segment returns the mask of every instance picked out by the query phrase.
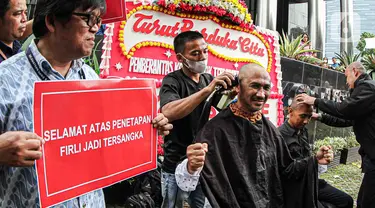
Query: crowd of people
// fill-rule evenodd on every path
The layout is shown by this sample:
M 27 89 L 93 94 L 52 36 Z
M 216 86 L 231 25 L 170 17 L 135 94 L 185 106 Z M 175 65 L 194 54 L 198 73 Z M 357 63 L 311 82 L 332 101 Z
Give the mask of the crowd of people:
M 332 57 L 331 62 L 330 64 L 329 61 L 327 57 L 324 57 L 321 62 L 320 66 L 324 68 L 328 68 L 334 70 L 335 70 L 339 69 L 340 65 L 340 63 L 338 62 L 336 57 Z M 309 50 L 313 49 L 311 45 L 311 43 L 309 37 L 307 33 L 303 33 L 300 45 L 305 50 Z M 317 53 L 315 52 L 304 52 L 300 54 L 299 55 L 299 56 L 312 57 L 318 58 L 317 57 Z
M 177 59 L 182 64 L 182 68 L 167 75 L 163 80 L 160 92 L 160 112 L 152 122 L 164 139 L 165 157 L 162 166 L 162 208 L 182 208 L 186 200 L 192 208 L 212 207 L 299 208 L 316 208 L 331 207 L 346 208 L 353 207 L 353 199 L 347 194 L 337 189 L 319 178 L 319 165 L 326 165 L 333 160 L 332 147 L 322 146 L 314 153 L 305 127 L 312 118 L 331 126 L 340 127 L 352 126 L 360 146 L 364 176 L 357 200 L 357 208 L 375 208 L 375 103 L 375 81 L 371 80 L 362 64 L 356 61 L 346 68 L 345 75 L 352 94 L 341 103 L 314 98 L 303 93 L 296 96 L 289 107 L 289 119 L 277 129 L 261 112 L 271 92 L 271 78 L 266 69 L 256 64 L 247 64 L 241 67 L 238 78 L 227 72 L 215 77 L 206 73 L 208 53 L 208 45 L 200 32 L 188 31 L 175 36 L 174 47 Z M 38 0 L 33 21 L 26 21 L 26 0 L 0 0 L 0 189 L 0 207 L 40 207 L 34 162 L 42 157 L 41 146 L 44 142 L 40 135 L 33 134 L 33 90 L 35 81 L 64 80 L 88 80 L 99 79 L 98 75 L 80 59 L 90 55 L 94 46 L 95 35 L 101 26 L 101 18 L 106 10 L 106 2 L 102 0 Z M 229 89 L 238 98 L 209 121 L 209 106 L 206 99 L 219 88 Z M 101 208 L 106 206 L 105 197 L 100 189 L 64 202 L 53 207 Z M 20 51 L 19 41 L 32 33 L 36 37 L 25 51 Z M 313 106 L 322 110 L 326 114 L 313 114 Z

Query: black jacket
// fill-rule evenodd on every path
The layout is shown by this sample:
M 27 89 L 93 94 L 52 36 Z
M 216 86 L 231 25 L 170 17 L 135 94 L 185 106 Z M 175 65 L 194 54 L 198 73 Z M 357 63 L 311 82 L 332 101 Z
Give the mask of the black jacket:
M 320 99 L 316 99 L 314 105 L 324 112 L 336 117 L 347 120 L 352 120 L 353 128 L 355 134 L 357 139 L 361 146 L 359 152 L 363 159 L 370 160 L 375 164 L 375 94 L 375 82 L 366 74 L 362 74 L 356 81 L 354 85 L 354 89 L 349 97 L 341 103 L 339 103 L 332 101 Z M 347 125 L 342 126 L 349 126 L 350 121 Z

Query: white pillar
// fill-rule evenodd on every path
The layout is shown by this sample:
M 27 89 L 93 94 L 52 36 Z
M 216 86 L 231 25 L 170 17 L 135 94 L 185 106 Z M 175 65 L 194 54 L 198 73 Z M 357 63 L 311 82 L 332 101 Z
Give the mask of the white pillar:
M 349 54 L 353 54 L 353 41 L 352 37 L 353 33 L 353 0 L 342 0 L 340 1 L 341 15 L 341 33 L 340 50 L 341 52 L 345 51 Z
M 308 3 L 308 32 L 310 36 L 310 40 L 312 45 L 312 48 L 321 51 L 323 54 L 325 47 L 325 22 L 326 18 L 325 9 L 325 2 L 322 0 L 309 0 Z
M 255 20 L 256 20 L 255 25 L 258 26 L 268 29 L 272 30 L 276 30 L 277 18 L 277 0 L 258 0 L 257 3 L 257 12 Z

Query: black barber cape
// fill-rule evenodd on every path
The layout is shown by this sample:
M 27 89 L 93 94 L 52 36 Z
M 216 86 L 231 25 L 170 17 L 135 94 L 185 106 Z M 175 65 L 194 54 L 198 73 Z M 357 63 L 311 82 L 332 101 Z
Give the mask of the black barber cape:
M 284 207 L 282 179 L 287 178 L 299 179 L 304 177 L 309 168 L 317 168 L 317 162 L 314 156 L 297 161 L 292 159 L 286 145 L 280 134 L 272 123 L 264 117 L 255 123 L 252 123 L 245 118 L 234 115 L 231 109 L 227 108 L 221 112 L 204 126 L 197 136 L 196 142 L 208 143 L 208 150 L 204 167 L 200 178 L 203 190 L 212 207 L 231 208 L 278 208 Z
M 285 207 L 290 208 L 310 208 L 323 207 L 318 201 L 318 171 L 316 166 L 308 166 L 308 169 L 302 177 L 296 180 L 290 179 L 285 179 L 284 192 Z M 311 147 L 313 142 L 308 139 L 308 132 L 306 127 L 300 130 L 297 130 L 291 127 L 287 120 L 285 123 L 278 128 L 283 138 L 288 146 L 292 158 L 297 159 L 302 159 L 308 157 L 312 155 Z

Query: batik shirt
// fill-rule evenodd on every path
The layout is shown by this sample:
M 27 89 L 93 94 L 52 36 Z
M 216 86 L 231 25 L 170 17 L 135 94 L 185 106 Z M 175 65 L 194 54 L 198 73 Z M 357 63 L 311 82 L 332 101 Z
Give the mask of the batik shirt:
M 41 80 L 37 75 L 28 60 L 24 51 L 4 61 L 0 66 L 0 134 L 9 131 L 26 131 L 33 132 L 33 93 L 34 83 Z M 12 167 L 0 165 L 0 207 L 20 208 L 25 207 L 30 208 L 39 207 L 39 200 L 35 167 Z M 82 69 L 87 80 L 99 79 L 94 70 L 84 64 L 82 60 L 75 60 L 65 78 L 51 67 L 48 62 L 40 53 L 34 41 L 29 48 L 41 70 L 47 75 L 50 80 L 79 80 L 80 76 L 78 72 Z M 104 196 L 102 190 L 100 189 L 65 202 L 55 206 L 59 208 L 100 208 L 105 207 Z M 67 177 L 63 180 L 70 180 Z

